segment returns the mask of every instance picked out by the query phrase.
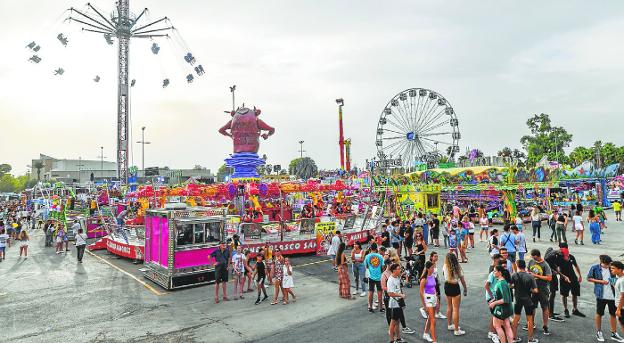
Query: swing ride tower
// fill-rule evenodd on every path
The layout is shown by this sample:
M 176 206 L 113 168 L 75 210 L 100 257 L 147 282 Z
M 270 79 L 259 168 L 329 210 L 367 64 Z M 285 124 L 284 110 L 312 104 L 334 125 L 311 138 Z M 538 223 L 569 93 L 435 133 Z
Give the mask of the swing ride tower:
M 108 41 L 112 37 L 116 37 L 118 41 L 118 84 L 117 119 L 117 176 L 121 183 L 126 184 L 128 180 L 129 143 L 130 92 L 129 73 L 129 55 L 131 38 L 143 38 L 168 37 L 167 31 L 174 30 L 173 26 L 161 26 L 168 23 L 167 16 L 143 25 L 136 25 L 148 10 L 146 7 L 136 18 L 130 11 L 130 0 L 119 0 L 115 2 L 117 7 L 109 19 L 89 3 L 87 4 L 89 11 L 80 11 L 74 8 L 70 8 L 70 14 L 67 20 L 77 22 L 83 25 L 82 31 L 86 31 L 103 34 Z

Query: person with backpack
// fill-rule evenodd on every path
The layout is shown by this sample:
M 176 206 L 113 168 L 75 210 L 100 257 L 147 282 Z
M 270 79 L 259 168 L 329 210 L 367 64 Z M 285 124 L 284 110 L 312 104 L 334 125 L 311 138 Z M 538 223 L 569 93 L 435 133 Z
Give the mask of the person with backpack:
M 507 249 L 509 261 L 512 263 L 512 267 L 515 271 L 516 250 L 516 236 L 511 232 L 509 224 L 506 224 L 503 229 L 504 231 L 500 238 L 500 246 L 501 248 L 505 247 Z
M 523 232 L 519 230 L 517 226 L 513 226 L 512 229 L 513 234 L 515 237 L 515 244 L 517 248 L 517 255 L 518 253 L 517 259 L 520 260 L 524 260 L 525 255 L 527 251 L 526 238 Z

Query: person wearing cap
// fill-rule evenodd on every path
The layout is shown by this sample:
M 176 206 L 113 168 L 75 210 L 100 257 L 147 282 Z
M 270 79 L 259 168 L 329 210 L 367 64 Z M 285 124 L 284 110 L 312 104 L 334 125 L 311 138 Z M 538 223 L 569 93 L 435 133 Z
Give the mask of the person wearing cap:
M 559 270 L 560 292 L 562 297 L 562 301 L 564 309 L 564 315 L 566 318 L 570 318 L 570 313 L 568 309 L 568 304 L 567 300 L 570 293 L 572 293 L 572 297 L 573 309 L 572 314 L 581 317 L 587 317 L 578 310 L 578 298 L 580 295 L 580 284 L 582 281 L 582 275 L 574 255 L 570 254 L 567 243 L 560 243 L 560 251 L 562 255 L 562 258 L 559 265 Z
M 219 248 L 215 250 L 210 254 L 209 259 L 214 257 L 215 261 L 215 303 L 219 303 L 219 286 L 222 285 L 223 295 L 223 301 L 228 301 L 227 294 L 228 271 L 231 261 L 231 254 L 230 250 L 226 245 L 225 241 L 220 241 Z

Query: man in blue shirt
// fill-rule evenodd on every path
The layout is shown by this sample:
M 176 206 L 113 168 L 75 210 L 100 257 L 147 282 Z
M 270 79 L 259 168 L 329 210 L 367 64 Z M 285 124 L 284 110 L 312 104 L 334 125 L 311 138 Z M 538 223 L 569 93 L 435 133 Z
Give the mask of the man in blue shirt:
M 616 279 L 611 272 L 610 267 L 612 259 L 609 255 L 599 255 L 600 263 L 591 266 L 587 276 L 587 281 L 594 284 L 594 293 L 597 305 L 595 318 L 596 332 L 596 338 L 600 343 L 605 341 L 601 328 L 602 317 L 605 315 L 605 308 L 608 308 L 610 319 L 611 339 L 620 342 L 624 341 L 617 333 L 616 311 L 615 294 L 614 284 Z
M 504 231 L 499 240 L 500 242 L 500 246 L 506 248 L 508 253 L 508 258 L 511 263 L 512 261 L 512 266 L 516 265 L 515 264 L 516 256 L 516 237 L 510 230 L 510 225 L 505 223 Z
M 224 241 L 221 241 L 218 249 L 215 250 L 210 254 L 209 259 L 214 257 L 215 261 L 215 303 L 219 303 L 219 287 L 221 283 L 223 291 L 223 300 L 228 302 L 227 294 L 228 268 L 231 263 L 231 253 L 229 249 L 226 245 Z
M 373 312 L 372 304 L 373 300 L 373 294 L 375 290 L 375 286 L 377 289 L 378 303 L 383 305 L 382 298 L 381 277 L 382 273 L 382 269 L 384 265 L 384 258 L 377 251 L 377 243 L 372 243 L 370 247 L 371 252 L 365 258 L 364 263 L 369 272 L 369 280 L 368 287 L 369 291 L 368 300 L 368 311 Z

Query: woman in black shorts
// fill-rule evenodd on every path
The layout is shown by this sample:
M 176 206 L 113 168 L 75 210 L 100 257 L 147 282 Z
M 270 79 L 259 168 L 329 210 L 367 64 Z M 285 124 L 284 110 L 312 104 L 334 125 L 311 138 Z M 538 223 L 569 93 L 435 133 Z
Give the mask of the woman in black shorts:
M 459 326 L 459 311 L 461 300 L 461 290 L 459 284 L 461 282 L 463 289 L 464 296 L 467 296 L 467 288 L 462 269 L 455 254 L 451 253 L 446 255 L 443 267 L 443 274 L 445 278 L 444 291 L 447 298 L 447 310 L 446 314 L 448 323 L 448 329 L 453 330 L 455 336 L 463 335 L 466 333 Z

